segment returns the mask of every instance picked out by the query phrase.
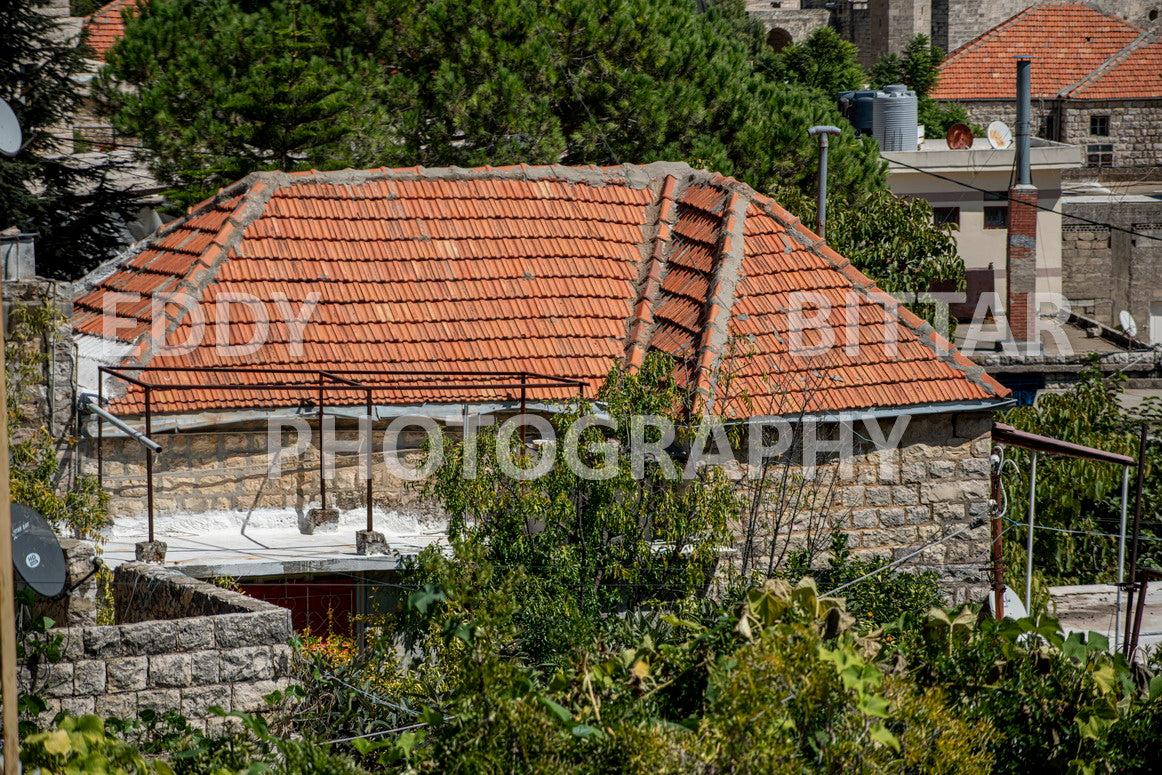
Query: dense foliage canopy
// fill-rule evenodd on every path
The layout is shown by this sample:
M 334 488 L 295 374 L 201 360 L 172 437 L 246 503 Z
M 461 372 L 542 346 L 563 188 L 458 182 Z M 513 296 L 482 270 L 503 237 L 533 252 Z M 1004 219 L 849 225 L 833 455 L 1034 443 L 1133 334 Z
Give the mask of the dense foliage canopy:
M 532 163 L 605 164 L 683 159 L 737 177 L 763 190 L 777 184 L 812 188 L 816 150 L 805 129 L 815 123 L 841 123 L 832 102 L 772 75 L 779 68 L 739 0 L 552 0 L 437 0 L 419 5 L 399 0 L 313 1 L 170 0 L 146 3 L 110 56 L 103 89 L 120 132 L 139 137 L 150 150 L 154 169 L 167 183 L 204 192 L 256 169 Z M 884 186 L 884 171 L 875 148 L 847 130 L 833 141 L 832 174 L 837 192 L 855 201 Z
M 113 177 L 118 166 L 100 153 L 82 159 L 72 155 L 71 120 L 82 102 L 82 88 L 75 79 L 85 71 L 85 49 L 70 41 L 62 41 L 59 21 L 43 13 L 48 0 L 22 0 L 0 4 L 0 29 L 4 29 L 4 54 L 0 58 L 0 98 L 7 102 L 16 115 L 23 131 L 24 147 L 14 157 L 0 156 L 0 230 L 15 226 L 22 231 L 36 233 L 37 269 L 42 276 L 73 277 L 107 258 L 123 241 L 121 224 L 132 208 L 132 197 L 122 192 Z

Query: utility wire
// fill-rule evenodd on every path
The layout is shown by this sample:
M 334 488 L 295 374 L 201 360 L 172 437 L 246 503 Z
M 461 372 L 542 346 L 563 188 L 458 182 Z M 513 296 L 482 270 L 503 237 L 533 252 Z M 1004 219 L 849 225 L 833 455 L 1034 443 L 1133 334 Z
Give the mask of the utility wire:
M 1120 534 L 1105 533 L 1090 531 L 1068 529 L 1034 524 L 1033 526 L 1035 530 L 1044 530 L 1061 533 L 1099 537 L 1114 538 L 1121 538 Z M 1016 521 L 1006 516 L 1002 517 L 1014 527 L 1028 527 L 1028 523 L 1024 523 Z M 1162 537 L 1138 535 L 1138 540 L 1147 541 L 1162 541 Z
M 1068 214 L 1058 210 L 1038 204 L 1022 203 L 1040 210 L 1093 225 L 1103 227 L 1135 236 L 1157 241 L 1162 241 L 1162 237 L 1150 235 L 1108 223 L 1087 218 L 1077 215 Z M 889 160 L 891 164 L 897 164 L 922 173 L 959 186 L 995 196 L 998 201 L 1014 201 L 1008 195 L 987 189 L 952 178 L 894 158 Z
M 829 596 L 893 567 L 909 559 L 918 555 L 930 547 L 944 542 L 958 536 L 966 531 L 980 527 L 985 524 L 985 520 L 979 519 L 971 523 L 963 526 L 954 532 L 925 544 L 912 552 L 855 579 L 832 589 L 822 596 Z

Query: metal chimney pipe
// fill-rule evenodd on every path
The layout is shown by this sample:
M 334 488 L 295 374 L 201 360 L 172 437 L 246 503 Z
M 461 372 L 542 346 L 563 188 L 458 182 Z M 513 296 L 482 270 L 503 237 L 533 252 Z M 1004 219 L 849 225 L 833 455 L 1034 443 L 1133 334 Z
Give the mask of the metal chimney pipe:
M 1023 55 L 1016 57 L 1017 61 L 1016 150 L 1017 181 L 1018 185 L 1031 185 L 1030 158 L 1031 116 L 1031 57 Z
M 827 125 L 816 125 L 808 129 L 809 136 L 819 136 L 820 159 L 818 177 L 817 208 L 817 232 L 820 238 L 825 238 L 827 193 L 827 169 L 828 147 L 828 135 L 839 135 L 841 130 L 835 126 Z

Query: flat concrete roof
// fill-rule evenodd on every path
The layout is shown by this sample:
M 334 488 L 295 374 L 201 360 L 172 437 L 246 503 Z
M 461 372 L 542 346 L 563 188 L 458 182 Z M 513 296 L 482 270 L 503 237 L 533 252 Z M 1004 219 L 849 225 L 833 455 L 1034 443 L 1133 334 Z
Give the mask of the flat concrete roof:
M 960 150 L 949 149 L 946 140 L 926 140 L 919 151 L 885 151 L 880 154 L 889 164 L 890 173 L 905 174 L 912 172 L 905 164 L 936 172 L 952 172 L 1014 169 L 1016 155 L 1016 148 L 994 149 L 985 138 L 975 138 L 971 148 Z M 1082 162 L 1082 151 L 1080 147 L 1034 138 L 1031 146 L 1030 163 L 1033 169 L 1068 169 L 1080 167 Z
M 334 532 L 303 535 L 297 526 L 297 515 L 288 511 L 265 510 L 248 514 L 223 512 L 200 515 L 175 515 L 162 518 L 155 523 L 155 539 L 167 543 L 166 563 L 196 578 L 228 577 L 241 578 L 294 576 L 337 573 L 350 574 L 396 570 L 405 558 L 412 557 L 432 544 L 448 544 L 443 524 L 424 525 L 413 516 L 376 510 L 375 528 L 384 534 L 391 550 L 388 555 L 362 556 L 356 553 L 356 531 L 365 528 L 365 511 L 361 508 L 341 512 L 339 528 Z M 118 519 L 104 547 L 103 560 L 112 567 L 135 559 L 135 544 L 146 539 L 147 531 L 144 519 Z
M 1117 587 L 1113 584 L 1054 586 L 1049 588 L 1051 598 L 1056 607 L 1056 614 L 1065 632 L 1097 632 L 1109 638 L 1110 644 L 1114 645 L 1115 605 L 1117 601 Z M 1135 661 L 1144 661 L 1145 652 L 1152 651 L 1162 643 L 1162 582 L 1151 582 L 1148 587 L 1142 623 L 1139 635 L 1139 645 Z M 1126 598 L 1124 592 L 1121 597 L 1121 611 L 1120 628 L 1124 633 Z M 1120 645 L 1122 635 L 1117 636 Z

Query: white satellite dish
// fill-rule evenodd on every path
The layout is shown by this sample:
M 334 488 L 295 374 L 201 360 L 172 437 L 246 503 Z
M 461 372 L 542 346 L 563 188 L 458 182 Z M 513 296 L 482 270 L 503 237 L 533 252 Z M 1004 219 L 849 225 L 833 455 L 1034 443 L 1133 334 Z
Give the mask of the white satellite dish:
M 0 153 L 10 156 L 14 156 L 22 149 L 22 132 L 16 116 L 9 105 L 4 100 L 0 100 Z
M 990 144 L 994 149 L 1006 149 L 1012 146 L 1013 142 L 1013 135 L 1011 130 L 1004 122 L 998 121 L 992 121 L 987 128 L 987 137 Z
M 1005 585 L 1003 596 L 1004 618 L 1009 619 L 1020 619 L 1027 618 L 1029 615 L 1023 603 L 1014 590 Z M 995 605 L 994 594 L 991 590 L 985 600 L 985 608 L 991 614 L 995 615 Z
M 1119 315 L 1119 320 L 1121 328 L 1128 336 L 1133 337 L 1137 335 L 1137 326 L 1131 314 L 1126 310 L 1122 310 Z

